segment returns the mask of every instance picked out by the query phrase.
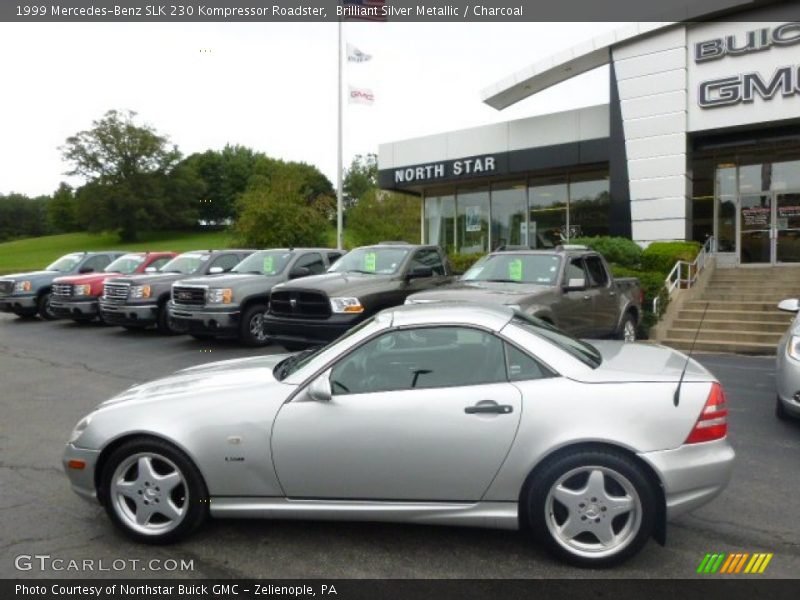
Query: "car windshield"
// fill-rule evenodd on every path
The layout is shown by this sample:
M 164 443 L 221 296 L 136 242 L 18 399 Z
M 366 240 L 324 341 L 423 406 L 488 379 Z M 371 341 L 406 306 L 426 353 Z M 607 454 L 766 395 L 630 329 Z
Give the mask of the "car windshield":
M 328 271 L 341 273 L 350 272 L 369 274 L 395 274 L 400 268 L 411 249 L 382 247 L 358 248 L 350 252 L 337 261 Z
M 554 286 L 557 282 L 560 263 L 560 257 L 546 254 L 522 254 L 502 253 L 487 256 L 481 259 L 468 269 L 461 279 L 465 281 L 480 281 L 537 284 L 547 286 Z
M 598 368 L 602 362 L 602 356 L 595 347 L 583 341 L 579 340 L 556 328 L 546 322 L 515 310 L 515 315 L 510 322 L 543 338 L 544 338 L 592 368 Z
M 178 256 L 166 263 L 159 271 L 164 272 L 185 274 L 189 275 L 197 272 L 204 263 L 209 260 L 209 256 L 205 254 L 191 253 L 186 253 Z
M 263 251 L 254 253 L 234 267 L 231 272 L 236 273 L 244 273 L 261 274 L 267 276 L 274 276 L 280 274 L 286 267 L 290 261 L 294 253 L 290 251 L 283 251 L 276 250 L 272 251 Z
M 65 272 L 72 272 L 84 256 L 81 254 L 68 254 L 60 258 L 46 267 L 46 270 L 50 271 Z
M 117 259 L 108 265 L 104 270 L 105 272 L 114 273 L 129 274 L 134 273 L 139 266 L 144 262 L 146 256 L 139 254 L 127 254 Z

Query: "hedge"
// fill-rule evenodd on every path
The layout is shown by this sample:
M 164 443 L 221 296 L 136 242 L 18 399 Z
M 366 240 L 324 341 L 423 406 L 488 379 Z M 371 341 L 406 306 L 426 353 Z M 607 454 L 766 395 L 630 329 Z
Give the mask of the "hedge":
M 662 273 L 664 277 L 671 271 L 677 261 L 682 260 L 691 262 L 695 259 L 702 246 L 698 242 L 688 241 L 675 241 L 673 242 L 654 242 L 647 247 L 642 254 L 641 264 L 643 271 L 652 271 Z
M 640 266 L 642 259 L 643 252 L 640 246 L 630 239 L 621 237 L 601 236 L 593 237 L 581 237 L 570 240 L 570 244 L 581 244 L 589 246 L 592 250 L 596 251 L 605 257 L 606 261 L 626 267 L 631 268 L 636 268 Z

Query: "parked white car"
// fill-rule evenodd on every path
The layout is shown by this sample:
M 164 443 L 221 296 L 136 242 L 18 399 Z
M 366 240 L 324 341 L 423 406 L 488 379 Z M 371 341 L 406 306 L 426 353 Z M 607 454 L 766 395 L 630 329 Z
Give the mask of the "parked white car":
M 776 414 L 779 419 L 785 420 L 793 418 L 800 418 L 800 316 L 796 316 L 778 344 L 777 353 L 776 384 L 777 389 Z M 782 310 L 797 313 L 800 309 L 800 299 L 785 299 L 779 303 L 778 308 Z

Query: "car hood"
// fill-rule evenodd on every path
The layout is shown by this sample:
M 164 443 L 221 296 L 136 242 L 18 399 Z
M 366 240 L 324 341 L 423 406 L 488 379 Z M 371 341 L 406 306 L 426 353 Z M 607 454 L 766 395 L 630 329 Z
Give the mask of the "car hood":
M 516 304 L 526 299 L 551 292 L 554 288 L 536 284 L 476 281 L 462 281 L 446 285 L 436 289 L 413 294 L 409 297 L 409 301 L 422 303 L 433 302 L 454 301 L 489 302 L 503 304 Z
M 262 387 L 275 381 L 273 370 L 276 364 L 289 355 L 280 354 L 222 361 L 191 367 L 162 378 L 134 386 L 97 406 L 100 410 L 147 402 L 190 401 L 201 396 L 218 395 L 222 402 L 226 396 L 236 395 L 238 391 L 255 387 Z
M 103 272 L 99 273 L 93 273 L 60 277 L 55 280 L 56 283 L 65 283 L 78 285 L 83 284 L 90 284 L 121 276 L 119 273 L 114 273 Z
M 244 273 L 227 273 L 225 274 L 209 275 L 201 277 L 197 277 L 181 280 L 181 284 L 197 286 L 230 287 L 234 287 L 238 285 L 257 282 L 261 282 L 267 285 L 274 285 L 283 280 L 281 276 L 268 276 L 256 274 Z
M 360 293 L 369 292 L 376 288 L 382 288 L 396 276 L 392 275 L 349 273 L 326 273 L 322 274 L 304 277 L 281 285 L 280 291 L 303 290 L 312 290 L 324 292 L 331 296 L 351 295 L 356 296 Z
M 41 270 L 32 272 L 8 274 L 9 275 L 0 275 L 0 279 L 7 280 L 21 281 L 22 280 L 33 280 L 54 277 L 59 276 L 60 272 L 54 271 Z
M 699 363 L 676 350 L 661 345 L 646 343 L 635 343 L 605 340 L 587 340 L 587 342 L 596 348 L 602 356 L 602 363 L 598 368 L 589 370 L 586 374 L 576 378 L 580 380 L 593 383 L 626 382 L 678 382 L 685 368 L 684 381 L 699 382 L 716 381 L 715 377 Z

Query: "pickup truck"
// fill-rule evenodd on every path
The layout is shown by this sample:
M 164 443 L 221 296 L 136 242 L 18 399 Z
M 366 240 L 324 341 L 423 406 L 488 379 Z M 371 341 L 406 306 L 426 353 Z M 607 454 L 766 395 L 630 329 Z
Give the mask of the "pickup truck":
M 577 337 L 590 338 L 612 337 L 628 341 L 636 340 L 637 326 L 641 317 L 642 295 L 638 280 L 634 278 L 614 278 L 603 257 L 585 246 L 563 245 L 551 250 L 536 250 L 511 248 L 491 253 L 476 262 L 457 282 L 434 291 L 422 292 L 409 297 L 406 303 L 419 303 L 443 301 L 466 301 L 496 303 L 514 307 L 527 314 L 538 318 Z
M 50 305 L 54 315 L 59 318 L 68 318 L 81 323 L 89 322 L 102 317 L 99 308 L 99 298 L 102 294 L 105 281 L 116 276 L 128 274 L 143 273 L 148 269 L 155 271 L 177 255 L 173 252 L 140 252 L 124 254 L 112 262 L 101 271 L 57 278 L 53 281 Z
M 253 253 L 225 275 L 184 279 L 172 285 L 172 296 L 168 306 L 169 315 L 174 326 L 198 339 L 208 339 L 214 337 L 238 338 L 244 344 L 255 347 L 264 346 L 270 343 L 263 331 L 263 318 L 269 305 L 271 292 L 274 286 L 285 281 L 324 272 L 344 252 L 323 248 L 291 248 L 263 250 Z
M 145 273 L 121 277 L 114 277 L 105 281 L 99 304 L 103 321 L 109 324 L 119 325 L 127 329 L 143 329 L 154 325 L 162 333 L 180 333 L 179 329 L 175 327 L 168 315 L 167 304 L 171 296 L 172 283 L 191 277 L 219 275 L 230 271 L 240 262 L 255 251 L 253 250 L 202 250 L 187 252 L 175 257 L 154 273 L 149 266 Z
M 264 318 L 264 328 L 267 336 L 291 351 L 314 345 L 326 344 L 375 313 L 386 308 L 403 304 L 410 294 L 444 285 L 452 280 L 450 268 L 442 250 L 435 246 L 391 242 L 354 249 L 332 266 L 327 273 L 281 284 L 273 288 L 269 311 Z
M 13 313 L 22 318 L 33 318 L 38 314 L 42 319 L 50 320 L 58 318 L 51 309 L 52 284 L 55 279 L 64 276 L 90 273 L 101 271 L 113 261 L 124 254 L 123 252 L 72 252 L 61 257 L 40 271 L 11 274 L 0 277 L 0 311 Z

